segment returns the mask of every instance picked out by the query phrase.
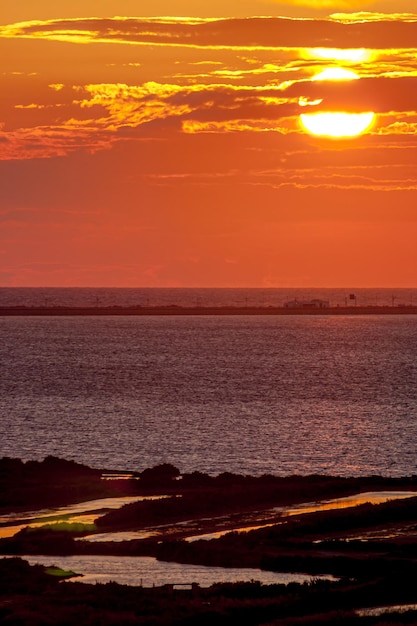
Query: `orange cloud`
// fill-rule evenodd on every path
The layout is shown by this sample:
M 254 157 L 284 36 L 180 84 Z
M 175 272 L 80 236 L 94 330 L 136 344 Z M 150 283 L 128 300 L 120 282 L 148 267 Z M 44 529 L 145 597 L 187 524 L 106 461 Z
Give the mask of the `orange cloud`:
M 359 11 L 361 12 L 338 13 L 334 13 L 329 18 L 346 24 L 353 23 L 379 22 L 382 27 L 385 23 L 395 22 L 402 22 L 406 23 L 408 22 L 413 23 L 417 21 L 417 15 L 412 13 L 392 13 L 369 12 Z M 359 4 L 363 6 L 363 2 L 360 2 Z M 369 3 L 373 4 L 374 2 Z
M 386 18 L 382 14 L 360 13 L 351 15 L 341 13 L 321 20 L 289 18 L 204 19 L 168 18 L 115 18 L 101 19 L 97 18 L 24 22 L 0 27 L 0 38 L 32 38 L 79 43 L 99 43 L 154 44 L 176 46 L 251 50 L 256 49 L 277 49 L 285 47 L 319 47 L 323 45 L 344 48 L 356 48 L 359 42 L 361 47 L 381 49 L 396 47 L 400 48 L 415 47 L 417 28 L 417 17 L 411 14 L 399 14 Z
M 299 6 L 306 7 L 319 10 L 325 9 L 342 8 L 350 10 L 363 7 L 363 6 L 368 4 L 370 5 L 374 4 L 374 0 L 305 0 L 279 0 L 281 3 Z
M 304 280 L 309 284 L 368 282 L 415 281 L 417 122 L 417 16 L 358 12 L 337 14 L 321 19 L 269 18 L 226 19 L 124 18 L 58 19 L 14 24 L 0 28 L 0 53 L 4 68 L 0 73 L 0 211 L 3 284 L 98 284 L 137 285 L 200 284 L 242 285 Z M 300 103 L 319 109 L 376 110 L 378 121 L 370 133 L 351 141 L 331 142 L 304 134 L 299 124 Z M 361 76 L 348 84 L 311 82 L 311 78 L 324 69 L 343 66 Z
M 99 83 L 65 89 L 53 85 L 52 90 L 60 95 L 60 102 L 16 104 L 15 109 L 20 115 L 33 116 L 22 119 L 26 126 L 17 126 L 18 118 L 14 119 L 15 129 L 0 129 L 1 159 L 51 157 L 62 156 L 80 148 L 92 152 L 108 148 L 120 141 L 146 138 L 150 130 L 154 136 L 166 136 L 167 129 L 174 133 L 181 129 L 186 133 L 252 132 L 301 133 L 298 120 L 301 109 L 299 102 L 311 103 L 310 109 L 318 110 L 375 111 L 379 116 L 375 132 L 379 134 L 415 135 L 417 112 L 412 110 L 417 84 L 417 76 L 395 78 L 383 77 L 341 82 L 327 81 L 323 82 L 303 80 L 275 87 L 237 86 L 216 84 L 208 85 L 182 85 L 151 82 L 137 85 Z M 39 119 L 44 122 L 54 109 L 60 110 L 61 123 L 39 123 Z M 26 125 L 31 118 L 32 125 Z

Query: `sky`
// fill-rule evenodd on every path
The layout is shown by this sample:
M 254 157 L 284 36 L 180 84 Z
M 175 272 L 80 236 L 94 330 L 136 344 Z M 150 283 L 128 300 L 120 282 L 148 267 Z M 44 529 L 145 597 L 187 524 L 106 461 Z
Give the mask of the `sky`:
M 417 287 L 417 3 L 413 0 L 209 0 L 36 0 L 2 3 L 0 18 L 0 286 L 229 287 Z M 360 134 L 339 138 L 315 135 L 303 124 L 300 116 L 343 112 L 339 126 L 372 113 L 372 124 Z M 353 73 L 352 80 L 320 80 L 320 74 L 328 69 Z

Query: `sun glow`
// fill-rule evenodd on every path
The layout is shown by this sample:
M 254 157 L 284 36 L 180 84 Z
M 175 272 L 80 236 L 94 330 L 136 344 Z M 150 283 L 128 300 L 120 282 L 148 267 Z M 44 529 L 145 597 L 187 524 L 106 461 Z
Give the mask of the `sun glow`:
M 326 48 L 309 48 L 304 50 L 303 54 L 303 58 L 316 60 L 320 59 L 328 61 L 335 61 L 349 63 L 360 63 L 370 61 L 374 56 L 374 51 L 363 48 L 348 49 Z
M 311 80 L 316 81 L 324 81 L 331 80 L 336 81 L 355 80 L 359 80 L 359 76 L 353 71 L 345 68 L 337 67 L 331 67 L 323 70 L 318 74 L 314 76 Z
M 317 136 L 340 138 L 355 137 L 363 133 L 371 126 L 374 119 L 374 112 L 358 113 L 330 112 L 322 113 L 302 114 L 300 117 L 303 127 L 310 133 Z
M 309 133 L 316 136 L 339 139 L 342 138 L 353 138 L 358 136 L 369 130 L 373 123 L 375 118 L 375 113 L 370 111 L 358 113 L 340 112 L 324 112 L 300 114 L 300 121 L 303 128 Z M 340 81 L 359 80 L 359 76 L 354 71 L 338 67 L 331 67 L 323 70 L 310 80 L 321 81 L 327 80 Z M 299 105 L 301 106 L 321 104 L 320 100 L 310 102 L 300 97 Z

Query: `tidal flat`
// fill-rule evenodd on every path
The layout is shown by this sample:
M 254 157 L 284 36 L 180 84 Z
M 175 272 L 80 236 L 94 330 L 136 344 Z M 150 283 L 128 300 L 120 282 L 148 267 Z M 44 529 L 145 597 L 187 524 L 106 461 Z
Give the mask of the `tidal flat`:
M 375 476 L 355 478 L 319 475 L 279 477 L 267 475 L 257 477 L 228 473 L 212 476 L 199 472 L 184 474 L 168 463 L 136 473 L 94 469 L 63 459 L 48 457 L 41 462 L 5 458 L 0 460 L 0 488 L 2 493 L 0 515 L 0 552 L 5 558 L 0 561 L 0 621 L 9 624 L 49 624 L 52 615 L 61 624 L 284 624 L 356 624 L 417 623 L 417 585 L 417 477 L 385 478 Z M 105 575 L 82 576 L 82 562 L 111 562 L 123 576 L 119 584 Z M 167 566 L 163 575 L 147 578 L 145 565 Z M 204 582 L 198 567 L 215 572 Z M 125 576 L 133 568 L 136 577 Z

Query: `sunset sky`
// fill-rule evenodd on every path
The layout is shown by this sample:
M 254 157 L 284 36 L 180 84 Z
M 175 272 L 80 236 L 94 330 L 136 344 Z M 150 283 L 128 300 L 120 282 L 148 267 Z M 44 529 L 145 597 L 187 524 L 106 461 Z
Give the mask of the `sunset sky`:
M 209 0 L 21 0 L 1 3 L 0 14 L 0 286 L 246 287 L 417 287 L 417 0 Z M 340 139 L 314 136 L 301 125 L 300 114 L 322 112 L 375 113 L 374 123 L 362 135 Z M 311 80 L 329 67 L 351 70 L 360 78 L 349 80 Z

